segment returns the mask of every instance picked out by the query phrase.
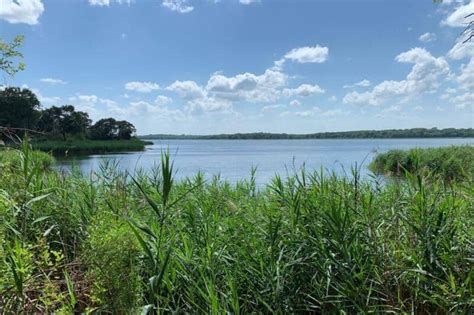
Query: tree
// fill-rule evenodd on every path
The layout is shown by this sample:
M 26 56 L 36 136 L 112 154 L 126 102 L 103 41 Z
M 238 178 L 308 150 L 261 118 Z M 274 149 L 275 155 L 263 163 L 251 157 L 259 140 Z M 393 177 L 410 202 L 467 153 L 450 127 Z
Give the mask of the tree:
M 39 116 L 39 111 L 40 104 L 35 94 L 28 89 L 23 89 L 16 87 L 6 87 L 5 89 L 0 91 L 0 126 L 5 127 L 30 129 L 34 128 Z
M 134 125 L 126 121 L 117 121 L 112 118 L 107 118 L 97 121 L 91 128 L 91 137 L 94 139 L 102 140 L 123 139 L 127 140 L 131 138 L 132 134 L 136 132 Z
M 85 135 L 87 130 L 91 126 L 91 121 L 87 113 L 75 110 L 74 106 L 70 105 L 65 105 L 61 107 L 52 106 L 54 107 L 43 110 L 41 114 L 41 117 L 38 123 L 38 129 L 42 131 L 61 135 L 64 141 L 66 140 L 68 134 L 73 135 Z
M 24 36 L 19 35 L 14 38 L 13 43 L 7 43 L 0 39 L 0 70 L 6 73 L 11 76 L 14 76 L 16 73 L 25 69 L 25 64 L 22 62 L 18 62 L 16 65 L 13 60 L 16 58 L 23 58 L 22 53 L 18 51 L 18 47 L 22 45 L 24 41 Z
M 129 140 L 136 131 L 136 129 L 132 123 L 125 121 L 119 121 L 117 122 L 118 128 L 118 138 L 121 139 Z

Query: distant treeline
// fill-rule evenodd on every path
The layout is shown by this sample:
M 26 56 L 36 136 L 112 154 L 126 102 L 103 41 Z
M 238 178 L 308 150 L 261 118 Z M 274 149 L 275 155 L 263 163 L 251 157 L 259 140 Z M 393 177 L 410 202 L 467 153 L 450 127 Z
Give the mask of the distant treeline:
M 218 134 L 216 135 L 184 135 L 154 134 L 142 136 L 138 138 L 145 139 L 197 139 L 195 140 L 220 139 L 238 140 L 247 139 L 355 139 L 378 138 L 466 138 L 474 137 L 474 128 L 468 128 L 463 129 L 449 128 L 443 129 L 433 128 L 429 129 L 425 128 L 413 128 L 411 129 L 398 129 L 376 130 L 345 131 L 343 132 L 327 132 L 307 134 L 268 133 L 261 132 L 255 133 Z

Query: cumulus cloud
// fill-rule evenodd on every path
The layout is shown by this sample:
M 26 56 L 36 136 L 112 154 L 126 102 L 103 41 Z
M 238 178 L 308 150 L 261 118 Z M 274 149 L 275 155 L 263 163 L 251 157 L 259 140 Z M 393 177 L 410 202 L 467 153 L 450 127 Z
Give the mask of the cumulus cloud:
M 328 47 L 323 47 L 319 45 L 311 47 L 310 46 L 295 48 L 286 54 L 285 54 L 284 58 L 300 63 L 323 63 L 327 60 L 328 56 L 328 51 L 329 53 Z
M 63 80 L 59 79 L 49 78 L 44 78 L 40 79 L 40 82 L 48 84 L 53 85 L 67 84 L 67 82 Z
M 471 1 L 468 3 L 460 5 L 442 21 L 442 24 L 445 25 L 452 27 L 465 27 L 467 22 L 465 17 L 474 12 L 474 1 Z
M 459 60 L 466 58 L 473 57 L 474 57 L 474 43 L 473 41 L 464 43 L 461 41 L 459 41 L 451 48 L 447 55 L 450 59 Z
M 316 84 L 314 85 L 306 84 L 302 84 L 296 88 L 290 89 L 284 89 L 283 94 L 284 95 L 288 97 L 291 96 L 298 96 L 305 97 L 310 96 L 316 94 L 325 93 L 325 90 L 320 87 L 320 86 Z
M 457 76 L 456 80 L 459 84 L 461 88 L 468 90 L 470 89 L 474 89 L 474 58 L 471 58 L 469 63 L 468 64 L 464 64 L 461 66 L 461 70 L 459 75 Z
M 433 56 L 426 50 L 422 48 L 414 48 L 398 55 L 395 60 L 401 63 L 410 63 L 414 64 L 410 72 L 404 80 L 398 81 L 388 80 L 390 81 L 384 81 L 377 85 L 370 91 L 362 93 L 356 92 L 352 92 L 345 95 L 342 102 L 354 104 L 379 106 L 386 101 L 395 97 L 411 97 L 423 93 L 435 91 L 439 86 L 439 79 L 448 74 L 449 74 L 449 65 L 443 57 L 437 58 Z
M 188 111 L 193 112 L 204 112 L 227 111 L 231 110 L 232 104 L 230 101 L 222 99 L 217 99 L 209 95 L 207 91 L 202 87 L 198 85 L 195 81 L 176 81 L 165 89 L 175 92 L 180 97 L 187 101 L 186 105 Z
M 201 87 L 194 81 L 176 81 L 169 86 L 165 88 L 167 90 L 175 92 L 182 98 L 187 99 L 192 99 L 201 98 L 205 96 L 205 92 L 202 87 Z
M 171 10 L 180 13 L 188 13 L 194 10 L 194 6 L 189 5 L 187 0 L 163 0 L 162 5 L 167 8 Z
M 155 105 L 162 106 L 170 104 L 174 101 L 169 97 L 163 95 L 159 95 L 159 97 L 158 95 L 154 101 Z
M 213 96 L 220 99 L 224 99 L 232 101 L 249 101 L 254 102 L 258 101 L 265 102 L 275 101 L 279 96 L 280 93 L 279 88 L 285 86 L 288 78 L 286 74 L 268 68 L 263 74 L 259 75 L 248 73 L 239 74 L 232 77 L 228 77 L 218 73 L 213 74 L 208 81 L 206 89 Z
M 436 39 L 436 34 L 427 32 L 419 36 L 419 40 L 422 42 L 428 42 L 435 41 Z
M 21 23 L 32 25 L 38 24 L 39 18 L 44 11 L 44 7 L 41 0 L 0 0 L 0 18 L 10 23 L 16 24 Z
M 133 81 L 125 84 L 125 89 L 127 90 L 134 91 L 142 93 L 148 93 L 154 91 L 152 90 L 157 90 L 161 87 L 157 84 L 152 82 L 143 82 Z
M 358 82 L 350 85 L 344 85 L 343 88 L 348 88 L 363 87 L 367 87 L 371 86 L 371 82 L 369 80 L 365 79 L 363 80 Z

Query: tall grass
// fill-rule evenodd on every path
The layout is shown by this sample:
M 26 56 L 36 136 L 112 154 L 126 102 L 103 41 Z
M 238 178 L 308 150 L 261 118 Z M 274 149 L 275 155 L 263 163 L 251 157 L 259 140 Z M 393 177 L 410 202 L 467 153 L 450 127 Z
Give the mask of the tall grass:
M 374 180 L 361 180 L 357 167 L 348 177 L 301 170 L 286 178 L 276 176 L 265 188 L 258 189 L 255 184 L 255 173 L 233 186 L 217 177 L 206 181 L 201 173 L 177 183 L 174 179 L 173 163 L 165 152 L 159 168 L 151 175 L 121 173 L 111 165 L 105 165 L 99 173 L 84 176 L 76 172 L 70 175 L 43 171 L 35 166 L 34 159 L 25 158 L 23 164 L 0 164 L 0 243 L 0 313 L 64 312 L 157 313 L 179 312 L 206 313 L 364 313 L 368 312 L 421 313 L 468 313 L 473 308 L 473 228 L 474 190 L 472 181 L 446 183 L 440 179 L 423 174 L 407 175 L 407 180 L 380 185 Z M 26 145 L 19 154 L 30 157 L 31 152 Z
M 144 141 L 138 139 L 124 140 L 83 140 L 76 139 L 68 141 L 52 140 L 36 141 L 32 143 L 33 149 L 52 153 L 57 156 L 85 154 L 97 154 L 115 152 L 137 151 L 141 151 L 145 149 L 145 145 L 150 144 L 150 142 Z
M 461 181 L 465 179 L 474 180 L 474 146 L 466 145 L 462 146 L 455 146 L 436 148 L 418 148 L 407 150 L 391 150 L 384 153 L 378 154 L 368 167 L 373 171 L 379 173 L 391 175 L 404 175 L 405 172 L 412 173 L 431 173 L 448 180 L 454 180 Z

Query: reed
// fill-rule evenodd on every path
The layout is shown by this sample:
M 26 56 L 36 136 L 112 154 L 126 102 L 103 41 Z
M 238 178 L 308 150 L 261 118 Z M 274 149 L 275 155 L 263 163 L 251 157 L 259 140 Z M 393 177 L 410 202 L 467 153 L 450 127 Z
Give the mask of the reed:
M 4 313 L 66 312 L 155 313 L 181 312 L 204 313 L 364 313 L 368 312 L 423 313 L 468 313 L 473 307 L 473 229 L 474 187 L 471 179 L 449 183 L 427 173 L 406 174 L 406 180 L 380 184 L 376 179 L 362 180 L 356 167 L 348 177 L 339 177 L 332 173 L 312 172 L 302 169 L 285 178 L 276 176 L 266 187 L 258 188 L 255 184 L 255 171 L 248 178 L 233 185 L 214 177 L 206 180 L 202 174 L 180 181 L 174 181 L 174 165 L 165 151 L 161 163 L 151 175 L 140 172 L 129 174 L 119 172 L 114 164 L 104 164 L 100 171 L 86 176 L 74 171 L 70 174 L 41 170 L 27 145 L 21 150 L 22 164 L 0 164 L 0 311 Z

